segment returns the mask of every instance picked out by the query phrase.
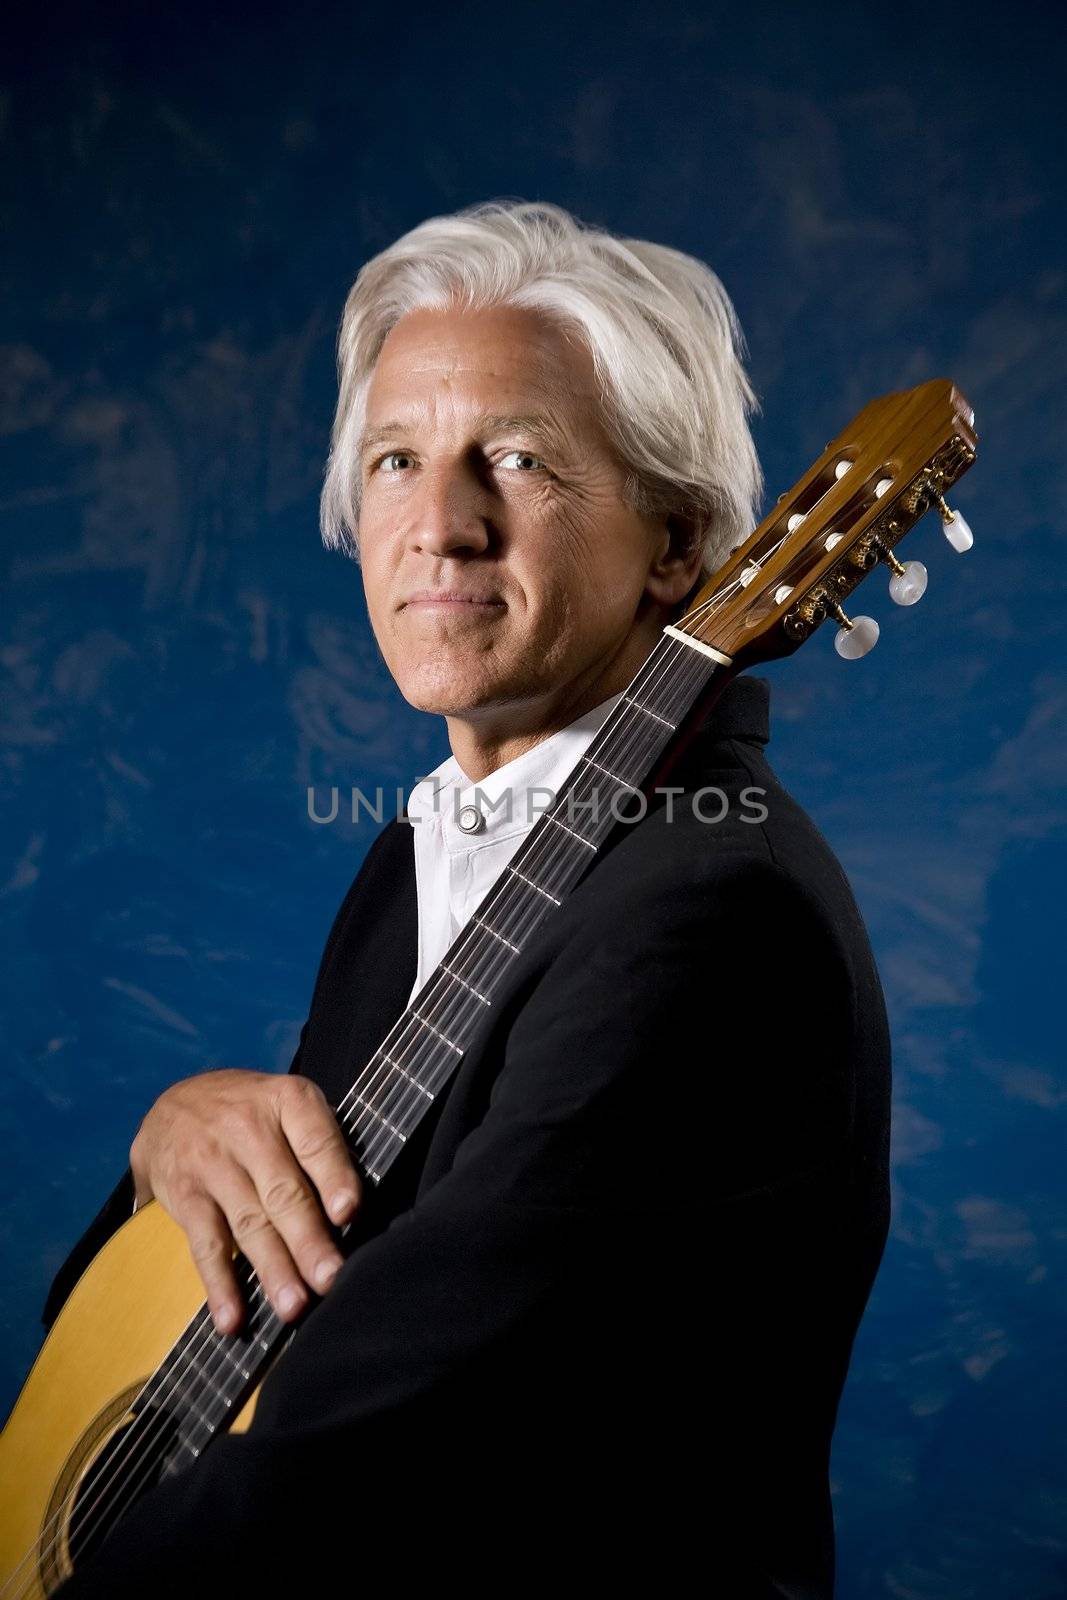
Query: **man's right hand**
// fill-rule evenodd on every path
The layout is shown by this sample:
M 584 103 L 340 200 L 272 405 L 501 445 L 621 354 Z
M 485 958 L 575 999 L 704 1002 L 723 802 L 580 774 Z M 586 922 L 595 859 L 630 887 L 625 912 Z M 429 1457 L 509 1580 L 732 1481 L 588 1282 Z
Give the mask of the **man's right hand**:
M 307 1285 L 324 1294 L 342 1263 L 322 1210 L 338 1225 L 350 1221 L 362 1199 L 362 1184 L 335 1115 L 318 1086 L 305 1076 L 220 1068 L 181 1080 L 162 1093 L 144 1118 L 129 1152 L 138 1203 L 154 1196 L 187 1234 L 192 1255 L 206 1288 L 211 1314 L 219 1333 L 235 1333 L 244 1318 L 244 1307 L 232 1260 L 233 1244 L 247 1257 L 280 1319 L 293 1322 L 308 1305 Z

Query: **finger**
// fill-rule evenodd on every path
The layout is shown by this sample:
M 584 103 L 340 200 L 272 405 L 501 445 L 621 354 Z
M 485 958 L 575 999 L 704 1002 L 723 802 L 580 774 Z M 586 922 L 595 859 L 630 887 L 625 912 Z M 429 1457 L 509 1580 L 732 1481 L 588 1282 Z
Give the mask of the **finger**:
M 186 1234 L 192 1258 L 205 1287 L 210 1314 L 219 1332 L 229 1334 L 240 1326 L 244 1313 L 244 1303 L 233 1265 L 233 1238 L 223 1211 L 208 1194 L 189 1192 L 173 1205 L 164 1206 Z
M 273 1129 L 269 1136 L 255 1141 L 244 1155 L 248 1171 L 255 1185 L 264 1214 L 284 1245 L 302 1279 L 319 1294 L 325 1293 L 343 1262 L 322 1214 L 318 1199 L 280 1129 Z
M 362 1182 L 335 1114 L 318 1085 L 299 1075 L 293 1075 L 286 1080 L 279 1107 L 282 1130 L 298 1162 L 314 1184 L 327 1215 L 337 1224 L 349 1220 L 362 1199 Z
M 254 1145 L 247 1156 L 249 1169 L 230 1163 L 215 1179 L 214 1191 L 223 1209 L 236 1244 L 249 1261 L 270 1304 L 283 1321 L 294 1321 L 308 1305 L 308 1291 L 298 1264 L 278 1223 L 291 1234 L 300 1232 L 292 1216 L 292 1209 L 299 1207 L 309 1220 L 302 1225 L 305 1238 L 313 1221 L 319 1230 L 320 1246 L 311 1259 L 314 1269 L 325 1254 L 337 1257 L 331 1268 L 335 1272 L 342 1259 L 330 1240 L 313 1195 L 303 1181 L 290 1152 L 278 1139 L 263 1141 L 259 1155 Z M 292 1199 L 297 1189 L 303 1189 L 302 1201 Z

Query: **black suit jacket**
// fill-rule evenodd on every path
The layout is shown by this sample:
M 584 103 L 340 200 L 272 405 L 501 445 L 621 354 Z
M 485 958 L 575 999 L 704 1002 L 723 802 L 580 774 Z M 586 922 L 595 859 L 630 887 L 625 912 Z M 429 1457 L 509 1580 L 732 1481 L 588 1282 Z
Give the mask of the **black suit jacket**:
M 647 1583 L 666 1593 L 696 1581 L 725 1600 L 832 1595 L 834 1536 L 827 1470 L 831 1435 L 854 1336 L 883 1251 L 888 1225 L 890 1050 L 881 986 L 858 909 L 832 849 L 767 765 L 769 682 L 734 678 L 666 781 L 684 794 L 654 795 L 643 821 L 619 825 L 585 877 L 515 963 L 490 1019 L 429 1118 L 363 1211 L 361 1243 L 265 1381 L 250 1431 L 220 1438 L 193 1469 L 150 1492 L 61 1594 L 67 1597 L 283 1592 L 284 1575 L 298 1573 L 315 1594 L 339 1571 L 352 1583 L 453 1578 L 475 1592 L 578 1582 Z M 394 820 L 377 837 L 330 930 L 293 1069 L 314 1078 L 336 1105 L 405 1005 L 415 971 L 417 918 L 411 826 Z M 129 1171 L 56 1278 L 44 1314 L 48 1323 L 91 1255 L 130 1212 Z M 727 795 L 727 816 L 713 824 L 694 815 L 693 793 L 710 785 Z M 723 809 L 713 793 L 702 798 L 705 816 Z

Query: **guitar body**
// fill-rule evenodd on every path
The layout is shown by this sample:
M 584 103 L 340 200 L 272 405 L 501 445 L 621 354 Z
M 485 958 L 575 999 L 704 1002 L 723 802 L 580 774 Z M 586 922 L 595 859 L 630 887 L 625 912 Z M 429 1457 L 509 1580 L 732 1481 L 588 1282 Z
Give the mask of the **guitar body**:
M 0 1591 L 5 1596 L 47 1597 L 74 1568 L 68 1531 L 80 1486 L 88 1486 L 104 1452 L 131 1419 L 131 1404 L 205 1302 L 205 1290 L 192 1259 L 186 1235 L 159 1203 L 151 1199 L 139 1208 L 104 1245 L 78 1281 L 49 1332 L 0 1437 Z M 231 1423 L 231 1431 L 245 1431 L 254 1411 L 258 1388 Z

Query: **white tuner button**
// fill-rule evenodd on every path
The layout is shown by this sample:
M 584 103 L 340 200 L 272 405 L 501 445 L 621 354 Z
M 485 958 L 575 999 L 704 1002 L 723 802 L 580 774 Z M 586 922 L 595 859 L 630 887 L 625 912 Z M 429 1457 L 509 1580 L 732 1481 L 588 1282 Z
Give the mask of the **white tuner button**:
M 946 538 L 952 548 L 959 553 L 965 552 L 972 548 L 974 541 L 973 533 L 966 519 L 957 511 L 950 511 L 948 515 L 943 517 L 943 530 Z
M 858 659 L 866 655 L 876 645 L 880 632 L 879 625 L 873 617 L 859 616 L 852 619 L 850 627 L 841 627 L 835 636 L 835 650 L 845 659 Z
M 893 574 L 889 582 L 889 593 L 894 602 L 900 605 L 911 605 L 917 602 L 926 591 L 928 579 L 927 569 L 923 563 L 913 560 L 903 564 L 902 570 Z

